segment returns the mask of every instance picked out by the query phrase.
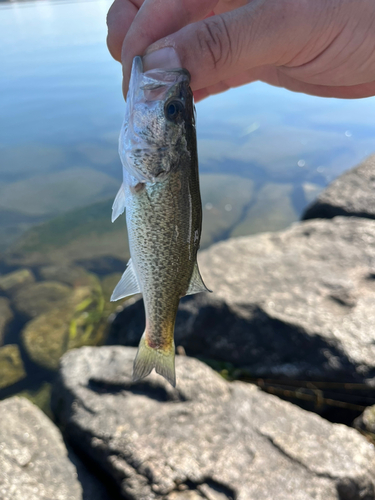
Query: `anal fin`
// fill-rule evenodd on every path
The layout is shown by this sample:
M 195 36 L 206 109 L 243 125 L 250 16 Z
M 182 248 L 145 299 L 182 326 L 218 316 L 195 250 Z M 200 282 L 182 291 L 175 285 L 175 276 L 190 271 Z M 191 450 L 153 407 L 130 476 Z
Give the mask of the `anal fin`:
M 132 263 L 132 259 L 129 259 L 127 267 L 120 280 L 116 286 L 109 301 L 115 301 L 141 292 L 141 291 L 137 277 L 135 273 L 134 268 Z
M 189 286 L 186 295 L 191 295 L 196 293 L 205 292 L 212 292 L 212 291 L 208 289 L 204 283 L 199 270 L 197 262 L 196 261 L 193 271 Z

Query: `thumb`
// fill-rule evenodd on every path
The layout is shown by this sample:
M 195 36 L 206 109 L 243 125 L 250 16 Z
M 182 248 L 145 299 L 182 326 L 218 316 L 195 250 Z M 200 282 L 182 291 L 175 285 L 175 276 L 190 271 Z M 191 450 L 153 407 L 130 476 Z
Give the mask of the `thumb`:
M 213 16 L 189 25 L 149 46 L 144 57 L 145 67 L 156 67 L 164 55 L 171 52 L 165 50 L 166 46 L 175 49 L 183 67 L 189 70 L 192 78 L 191 83 L 193 90 L 199 90 L 218 83 L 244 71 L 264 65 L 286 65 L 299 53 L 309 36 L 316 36 L 311 32 L 315 24 L 313 17 L 318 16 L 318 10 L 312 7 L 313 2 L 282 0 L 254 0 L 244 6 L 222 14 Z

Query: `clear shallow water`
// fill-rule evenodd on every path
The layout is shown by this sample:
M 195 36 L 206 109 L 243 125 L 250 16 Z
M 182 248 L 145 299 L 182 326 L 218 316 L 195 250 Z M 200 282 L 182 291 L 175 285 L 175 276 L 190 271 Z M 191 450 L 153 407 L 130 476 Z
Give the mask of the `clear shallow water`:
M 24 231 L 33 225 L 75 208 L 85 206 L 114 195 L 119 184 L 121 171 L 117 153 L 117 138 L 125 106 L 121 94 L 121 73 L 119 64 L 111 59 L 105 45 L 106 30 L 105 19 L 110 2 L 103 0 L 79 2 L 37 2 L 5 3 L 0 5 L 0 69 L 0 248 L 4 249 Z M 298 218 L 305 205 L 333 178 L 375 150 L 375 99 L 348 101 L 315 98 L 256 83 L 207 100 L 197 105 L 200 168 L 202 173 L 237 175 L 253 179 L 255 188 L 251 200 L 241 212 L 241 228 L 229 227 L 223 236 L 237 235 L 284 227 Z M 205 200 L 206 211 L 211 209 L 213 200 Z
M 127 258 L 126 239 L 123 221 L 110 224 L 110 206 L 121 181 L 121 169 L 117 151 L 117 139 L 124 112 L 120 65 L 111 59 L 105 44 L 106 31 L 105 18 L 111 2 L 104 0 L 63 2 L 43 1 L 0 4 L 0 271 L 6 272 L 25 267 L 31 268 L 38 285 L 29 282 L 28 296 L 19 298 L 18 292 L 0 291 L 0 303 L 8 302 L 15 316 L 0 336 L 0 398 L 28 389 L 38 390 L 33 397 L 42 408 L 48 400 L 49 386 L 42 383 L 53 380 L 55 371 L 46 361 L 53 357 L 55 364 L 64 349 L 97 341 L 113 307 L 108 300 L 116 282 Z M 328 182 L 375 150 L 375 99 L 348 101 L 315 98 L 256 83 L 211 98 L 197 105 L 199 154 L 204 211 L 202 247 L 224 238 L 283 228 L 298 219 L 303 209 Z M 34 324 L 21 310 L 41 292 L 38 286 L 56 287 L 71 286 L 70 293 L 86 293 L 82 283 L 91 285 L 90 298 L 74 305 L 67 316 L 60 317 L 58 309 L 47 310 L 49 291 L 37 304 L 44 311 Z M 33 324 L 31 340 L 26 342 L 25 331 Z M 99 276 L 100 280 L 87 274 L 78 264 Z M 36 346 L 39 351 L 35 353 L 29 346 Z M 12 249 L 16 245 L 21 257 Z M 9 262 L 9 251 L 15 260 Z M 51 323 L 59 325 L 54 329 L 50 328 Z

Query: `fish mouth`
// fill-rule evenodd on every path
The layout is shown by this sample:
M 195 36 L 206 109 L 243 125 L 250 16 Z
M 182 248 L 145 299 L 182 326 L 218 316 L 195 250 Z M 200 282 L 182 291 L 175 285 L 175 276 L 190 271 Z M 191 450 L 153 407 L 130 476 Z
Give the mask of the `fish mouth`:
M 136 56 L 133 60 L 131 75 L 127 100 L 130 106 L 136 101 L 148 101 L 163 100 L 167 99 L 176 93 L 173 89 L 181 91 L 181 87 L 188 88 L 191 80 L 190 72 L 184 68 L 157 68 L 144 71 L 143 62 L 141 56 Z

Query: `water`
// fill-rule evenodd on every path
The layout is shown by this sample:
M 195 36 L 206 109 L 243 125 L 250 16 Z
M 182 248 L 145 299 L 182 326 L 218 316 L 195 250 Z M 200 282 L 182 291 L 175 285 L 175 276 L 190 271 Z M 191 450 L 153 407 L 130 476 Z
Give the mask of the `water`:
M 63 263 L 68 266 L 79 264 L 101 276 L 122 270 L 126 252 L 124 227 L 109 222 L 111 202 L 120 184 L 121 170 L 117 152 L 117 139 L 124 111 L 121 89 L 121 66 L 111 59 L 105 44 L 106 30 L 105 17 L 111 3 L 106 0 L 63 2 L 46 0 L 42 2 L 0 3 L 0 270 L 7 271 L 26 266 L 31 268 L 38 282 L 46 279 L 41 270 L 44 264 Z M 228 237 L 284 228 L 299 218 L 304 208 L 328 182 L 375 150 L 375 98 L 352 101 L 316 98 L 256 83 L 207 99 L 197 105 L 199 154 L 204 210 L 203 247 Z M 16 318 L 6 331 L 6 343 L 22 344 L 19 333 L 26 321 L 15 312 Z M 30 379 L 32 369 L 25 351 L 22 346 L 21 354 Z M 9 259 L 14 247 L 18 250 L 17 259 Z

